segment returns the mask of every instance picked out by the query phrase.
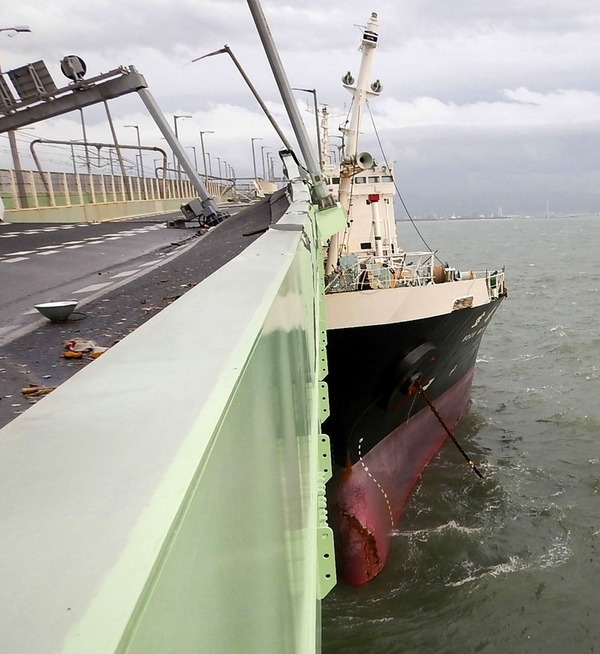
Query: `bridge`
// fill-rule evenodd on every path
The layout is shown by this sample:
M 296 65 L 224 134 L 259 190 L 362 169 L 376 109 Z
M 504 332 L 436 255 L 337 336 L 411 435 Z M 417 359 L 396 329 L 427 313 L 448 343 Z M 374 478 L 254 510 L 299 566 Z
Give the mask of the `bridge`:
M 326 522 L 325 484 L 330 474 L 329 443 L 319 427 L 328 414 L 321 242 L 346 221 L 340 207 L 320 210 L 311 202 L 309 189 L 293 159 L 288 158 L 290 206 L 281 219 L 244 251 L 0 431 L 0 501 L 4 508 L 0 558 L 2 570 L 0 627 L 4 648 L 14 654 L 140 652 L 313 652 L 319 650 L 319 603 L 335 582 L 332 534 Z

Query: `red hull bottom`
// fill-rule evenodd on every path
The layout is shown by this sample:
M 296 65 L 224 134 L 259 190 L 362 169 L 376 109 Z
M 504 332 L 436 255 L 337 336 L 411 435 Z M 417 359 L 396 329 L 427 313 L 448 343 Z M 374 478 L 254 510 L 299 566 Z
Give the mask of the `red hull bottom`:
M 388 557 L 392 529 L 396 527 L 408 498 L 422 471 L 445 441 L 446 434 L 430 408 L 426 407 L 390 433 L 355 464 L 346 468 L 336 468 L 328 490 L 330 522 L 335 534 L 337 575 L 352 585 L 360 585 L 374 578 L 382 569 Z M 473 369 L 434 401 L 434 405 L 447 426 L 452 429 L 468 405 L 474 371 Z

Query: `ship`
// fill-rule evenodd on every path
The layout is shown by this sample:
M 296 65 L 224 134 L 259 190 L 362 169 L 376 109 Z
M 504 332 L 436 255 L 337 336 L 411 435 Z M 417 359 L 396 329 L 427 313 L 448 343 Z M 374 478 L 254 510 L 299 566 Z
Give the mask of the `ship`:
M 341 80 L 352 96 L 351 112 L 342 130 L 343 144 L 338 167 L 326 158 L 322 162 L 331 190 L 347 213 L 346 229 L 333 235 L 326 244 L 326 296 L 328 376 L 330 415 L 323 426 L 331 441 L 334 473 L 327 490 L 329 517 L 335 535 L 337 576 L 356 586 L 370 581 L 383 569 L 389 554 L 392 531 L 396 529 L 409 496 L 425 467 L 449 436 L 460 446 L 451 432 L 468 407 L 478 350 L 486 327 L 506 295 L 505 270 L 460 271 L 438 260 L 434 251 L 405 252 L 398 241 L 394 211 L 395 179 L 389 162 L 378 164 L 370 153 L 358 149 L 361 122 L 368 109 L 367 103 L 383 91 L 380 80 L 370 83 L 371 66 L 379 38 L 377 13 L 373 13 L 362 31 L 360 68 L 356 82 L 350 72 Z

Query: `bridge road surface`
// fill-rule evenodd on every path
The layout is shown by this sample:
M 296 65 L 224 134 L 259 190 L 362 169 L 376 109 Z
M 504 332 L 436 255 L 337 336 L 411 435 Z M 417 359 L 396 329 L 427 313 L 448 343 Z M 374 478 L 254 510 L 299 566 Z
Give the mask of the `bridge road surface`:
M 91 296 L 157 263 L 200 229 L 179 229 L 167 228 L 167 218 L 180 217 L 178 213 L 109 223 L 59 224 L 0 224 L 0 343 L 9 340 L 40 317 L 33 305 L 43 302 L 73 299 L 84 302 Z
M 42 397 L 27 398 L 20 390 L 30 385 L 57 386 L 94 360 L 89 358 L 64 359 L 65 342 L 75 338 L 90 339 L 103 348 L 112 346 L 243 250 L 285 212 L 288 205 L 286 196 L 278 192 L 260 203 L 253 205 L 206 232 L 193 223 L 183 229 L 165 228 L 167 216 L 63 229 L 56 225 L 57 231 L 2 238 L 6 234 L 40 230 L 32 226 L 0 225 L 0 330 L 0 405 L 0 429 Z M 52 323 L 41 316 L 32 306 L 38 302 L 71 298 L 81 300 L 71 319 L 61 323 Z M 39 254 L 52 247 L 54 255 Z M 7 262 L 7 257 L 23 258 L 19 261 Z M 190 347 L 202 346 L 191 342 Z

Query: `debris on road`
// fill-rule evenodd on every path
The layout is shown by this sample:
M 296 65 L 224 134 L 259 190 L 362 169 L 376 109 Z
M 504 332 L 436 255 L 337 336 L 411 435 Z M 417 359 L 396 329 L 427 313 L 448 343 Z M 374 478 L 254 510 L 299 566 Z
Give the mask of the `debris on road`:
M 75 338 L 66 342 L 63 357 L 68 358 L 82 358 L 84 354 L 91 358 L 97 358 L 110 348 L 97 345 L 95 341 L 79 338 Z
M 21 389 L 21 393 L 29 398 L 30 397 L 39 397 L 48 394 L 57 388 L 56 386 L 43 386 L 32 384 L 30 386 Z

